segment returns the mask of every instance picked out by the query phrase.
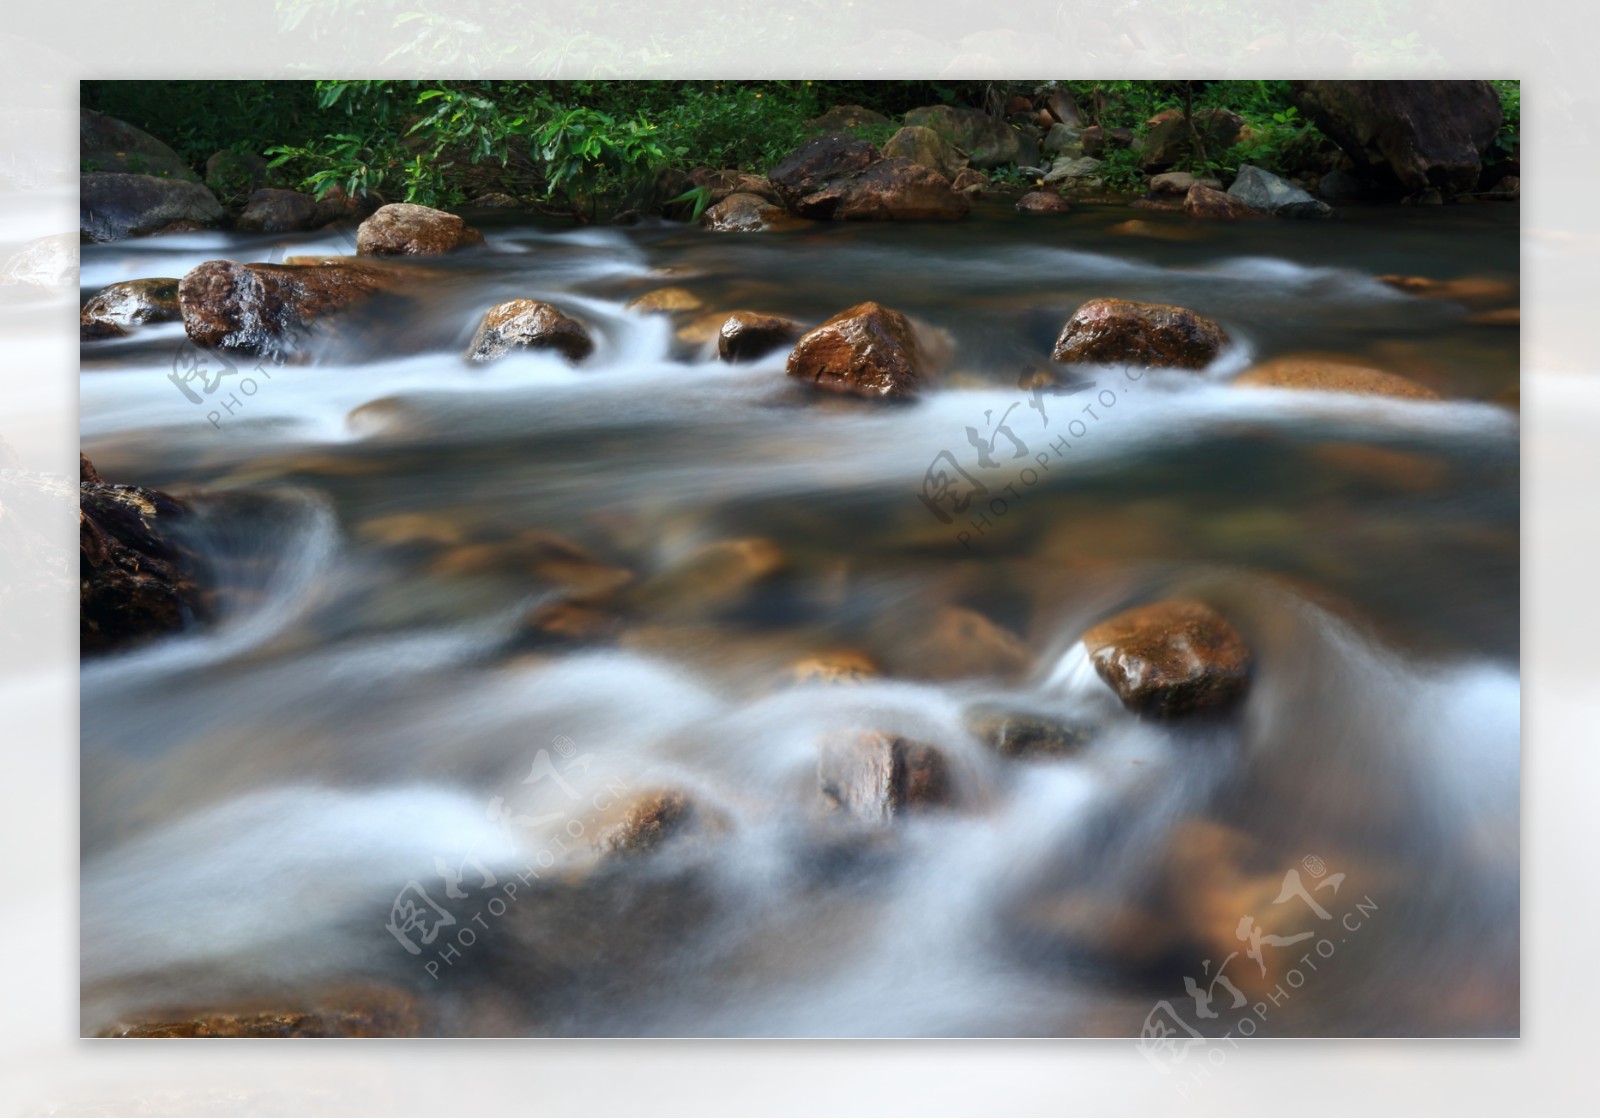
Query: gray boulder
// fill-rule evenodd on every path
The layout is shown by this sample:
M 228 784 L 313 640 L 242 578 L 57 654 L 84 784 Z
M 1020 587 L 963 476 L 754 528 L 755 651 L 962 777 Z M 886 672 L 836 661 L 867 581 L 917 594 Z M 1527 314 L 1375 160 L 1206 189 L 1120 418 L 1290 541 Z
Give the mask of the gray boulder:
M 163 178 L 198 180 L 197 176 L 171 147 L 139 129 L 120 120 L 85 108 L 80 115 L 80 164 L 84 171 L 142 174 Z
M 223 210 L 212 192 L 198 182 L 127 173 L 89 173 L 80 176 L 80 234 L 86 239 L 99 242 L 113 241 L 157 232 L 175 222 L 188 221 L 203 225 L 215 224 L 223 218 Z
M 1042 142 L 1041 147 L 1044 155 L 1078 157 L 1084 154 L 1081 142 L 1081 128 L 1062 123 L 1057 123 L 1051 127 Z
M 1332 215 L 1332 208 L 1286 180 L 1260 168 L 1247 164 L 1241 166 L 1237 176 L 1227 192 L 1232 197 L 1258 210 L 1283 217 L 1304 218 L 1324 218 Z

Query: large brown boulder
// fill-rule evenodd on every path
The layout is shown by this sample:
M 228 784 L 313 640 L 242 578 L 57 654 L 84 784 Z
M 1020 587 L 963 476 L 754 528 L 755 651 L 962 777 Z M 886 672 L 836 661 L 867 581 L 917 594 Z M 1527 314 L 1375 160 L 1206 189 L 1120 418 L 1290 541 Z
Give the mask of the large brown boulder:
M 195 619 L 198 596 L 192 561 L 171 539 L 171 525 L 187 516 L 187 506 L 165 493 L 133 486 L 105 484 L 87 458 L 80 455 L 80 648 L 84 655 L 103 653 L 183 630 Z
M 901 158 L 884 158 L 872 143 L 833 133 L 810 140 L 786 157 L 768 176 L 786 206 L 799 216 L 827 220 L 946 220 L 964 217 L 971 207 L 967 200 L 953 190 L 947 179 L 928 168 Z
M 1230 339 L 1217 323 L 1187 308 L 1112 299 L 1096 299 L 1082 305 L 1067 322 L 1056 343 L 1052 357 L 1059 362 L 1130 363 L 1140 365 L 1200 369 L 1210 363 Z
M 457 215 L 415 204 L 393 203 L 380 208 L 360 225 L 357 235 L 357 252 L 361 255 L 439 255 L 464 247 L 483 243 L 482 235 L 470 227 Z
M 1408 194 L 1432 187 L 1451 195 L 1473 190 L 1478 183 L 1483 157 L 1503 123 L 1499 97 L 1488 81 L 1336 81 L 1293 81 L 1295 104 L 1350 156 L 1358 168 Z
M 225 212 L 211 191 L 198 182 L 127 173 L 88 173 L 80 175 L 80 234 L 83 239 L 99 242 L 107 242 L 156 233 L 177 222 L 190 221 L 202 227 L 221 222 Z
M 1041 214 L 1047 213 L 1054 214 L 1071 212 L 1072 206 L 1064 197 L 1053 191 L 1037 190 L 1024 195 L 1016 204 L 1016 208 L 1019 212 Z
M 1025 134 L 1003 120 L 976 109 L 943 105 L 913 109 L 905 114 L 904 121 L 907 126 L 919 126 L 928 128 L 965 153 L 974 167 L 987 168 L 1011 164 L 1034 165 L 1038 159 L 1038 143 L 1032 136 Z
M 1196 157 L 1190 126 L 1181 109 L 1170 109 L 1157 114 L 1149 120 L 1142 151 L 1141 166 L 1148 173 L 1160 172 Z M 1237 142 L 1244 123 L 1243 118 L 1225 109 L 1196 110 L 1192 116 L 1193 129 L 1207 157 L 1214 158 Z
M 179 280 L 175 278 L 151 278 L 114 283 L 95 294 L 80 310 L 80 337 L 86 339 L 120 336 L 128 326 L 180 321 L 182 317 L 178 297 Z
M 910 321 L 902 313 L 869 301 L 842 311 L 802 337 L 789 358 L 786 374 L 827 391 L 870 398 L 907 398 L 914 394 L 924 373 L 925 355 Z
M 952 179 L 969 164 L 967 155 L 931 128 L 915 125 L 909 125 L 896 131 L 884 144 L 882 150 L 886 157 L 904 158 L 927 167 L 945 177 Z
M 376 268 L 365 267 L 353 261 L 298 264 L 246 264 L 223 260 L 202 263 L 183 277 L 177 293 L 187 335 L 196 345 L 249 350 L 272 354 L 286 353 L 296 346 L 308 326 L 389 286 L 390 278 Z
M 1233 385 L 1243 387 L 1261 387 L 1397 397 L 1405 399 L 1428 400 L 1440 399 L 1436 392 L 1409 378 L 1354 362 L 1312 355 L 1302 357 L 1291 355 L 1270 360 L 1251 368 L 1234 380 Z
M 803 329 L 800 323 L 782 316 L 752 312 L 735 312 L 722 323 L 718 335 L 718 354 L 721 360 L 728 362 L 752 361 L 776 350 L 792 345 L 800 336 Z
M 742 192 L 729 195 L 706 210 L 700 220 L 707 230 L 715 232 L 758 232 L 795 227 L 804 224 L 764 197 L 756 194 Z
M 1115 690 L 1125 707 L 1137 713 L 1165 717 L 1195 712 L 1221 710 L 1238 701 L 1247 689 L 1251 664 L 1250 651 L 1237 631 L 1211 607 L 1194 600 L 1172 599 L 1132 609 L 1105 620 L 1085 632 L 1082 639 L 1097 673 Z
M 586 328 L 579 322 L 548 303 L 527 299 L 516 299 L 496 306 L 487 312 L 472 340 L 468 355 L 471 361 L 484 362 L 500 357 L 514 349 L 555 350 L 575 364 L 593 352 L 594 344 Z
M 830 214 L 834 220 L 884 220 L 917 221 L 955 220 L 966 216 L 971 206 L 964 196 L 954 191 L 949 180 L 927 167 L 901 159 L 882 159 L 852 179 L 846 194 Z
M 827 735 L 819 743 L 818 779 L 820 791 L 825 802 L 852 815 L 861 822 L 874 825 L 888 824 L 901 812 L 949 804 L 951 797 L 951 784 L 946 759 L 937 747 L 897 736 L 875 732 L 846 732 Z
M 1183 211 L 1189 217 L 1204 219 L 1228 221 L 1262 217 L 1262 213 L 1240 199 L 1198 182 L 1189 188 L 1184 200 Z

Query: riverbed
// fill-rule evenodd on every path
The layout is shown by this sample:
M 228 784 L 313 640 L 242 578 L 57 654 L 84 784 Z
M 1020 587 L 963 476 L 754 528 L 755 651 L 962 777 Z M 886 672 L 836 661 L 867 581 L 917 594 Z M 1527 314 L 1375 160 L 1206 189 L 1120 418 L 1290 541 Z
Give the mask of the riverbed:
M 187 634 L 84 664 L 82 676 L 82 1026 L 88 1034 L 169 1009 L 378 997 L 405 1001 L 420 1033 L 543 1036 L 1141 1036 L 1318 1036 L 1516 1034 L 1519 1020 L 1519 511 L 1518 332 L 1459 299 L 1418 297 L 1377 279 L 1387 273 L 1488 282 L 1517 296 L 1517 206 L 1346 207 L 1338 221 L 1213 224 L 1110 205 L 1036 218 L 990 202 L 963 223 L 818 225 L 786 234 L 718 235 L 675 223 L 580 229 L 483 214 L 484 249 L 424 261 L 405 313 L 356 314 L 312 338 L 307 360 L 283 364 L 196 350 L 174 323 L 83 346 L 81 443 L 103 478 L 171 491 L 194 504 L 185 542 L 207 561 L 211 620 Z M 1120 608 L 1178 594 L 1224 610 L 1255 655 L 1248 698 L 1228 719 L 1158 721 L 1131 715 L 1089 665 L 1080 635 Z M 820 400 L 784 375 L 785 353 L 726 365 L 705 325 L 733 310 L 773 311 L 812 324 L 868 298 L 908 314 L 949 356 L 913 402 Z M 1189 306 L 1224 325 L 1231 343 L 1205 370 L 1074 369 L 1035 392 L 1060 327 L 1084 300 L 1106 296 Z M 863 731 L 935 743 L 949 761 L 951 802 L 877 826 L 830 806 L 818 791 L 818 740 Z M 352 253 L 352 230 L 272 237 L 196 232 L 82 248 L 83 291 L 201 264 Z M 596 352 L 577 367 L 548 352 L 471 365 L 463 356 L 484 310 L 510 298 L 546 299 L 590 325 Z M 1233 376 L 1288 353 L 1331 353 L 1413 377 L 1444 398 L 1426 401 L 1233 387 Z M 979 740 L 973 713 L 998 706 L 1086 728 L 1087 742 L 1061 757 L 1005 757 Z M 622 858 L 597 843 L 622 807 L 666 789 L 691 807 L 688 823 L 657 850 Z M 573 635 L 533 624 L 575 601 L 606 623 Z M 644 314 L 630 300 L 671 286 L 699 307 Z M 941 472 L 963 491 L 959 510 L 929 482 Z

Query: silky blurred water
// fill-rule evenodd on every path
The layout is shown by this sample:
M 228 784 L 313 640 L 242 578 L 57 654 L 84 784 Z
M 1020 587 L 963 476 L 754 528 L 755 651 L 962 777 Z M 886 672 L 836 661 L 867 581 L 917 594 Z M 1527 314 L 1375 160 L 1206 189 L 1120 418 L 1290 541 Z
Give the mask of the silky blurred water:
M 1146 240 L 1111 230 L 1139 212 L 1086 206 L 1067 218 L 1023 221 L 997 208 L 958 225 L 839 226 L 786 235 L 720 236 L 672 225 L 568 231 L 485 220 L 486 251 L 426 263 L 408 304 L 318 333 L 303 365 L 241 361 L 196 403 L 168 375 L 195 358 L 175 325 L 83 347 L 82 445 L 103 476 L 194 497 L 186 538 L 213 570 L 215 621 L 189 634 L 84 666 L 82 681 L 83 1030 L 167 1008 L 372 982 L 413 992 L 440 1033 L 744 1035 L 1136 1035 L 1162 999 L 1200 1033 L 1222 1033 L 1266 996 L 1245 974 L 1246 1007 L 1203 1020 L 1184 990 L 1221 957 L 1197 930 L 1261 916 L 1288 871 L 1346 875 L 1324 901 L 1330 929 L 1364 897 L 1372 903 L 1311 978 L 1255 1020 L 1267 1036 L 1515 1033 L 1518 1025 L 1518 419 L 1495 397 L 1517 383 L 1517 330 L 1469 323 L 1467 306 L 1403 295 L 1374 278 L 1388 272 L 1517 281 L 1516 210 L 1485 205 L 1444 211 L 1353 209 L 1341 221 L 1204 227 L 1194 240 Z M 735 367 L 674 333 L 698 315 L 749 308 L 815 321 L 866 297 L 904 311 L 943 336 L 952 356 L 941 378 L 906 407 L 812 401 L 783 376 L 783 354 Z M 1088 667 L 1077 636 L 1119 606 L 1181 592 L 1222 607 L 1254 647 L 1257 676 L 1235 720 L 1161 724 L 1134 720 Z M 765 537 L 784 555 L 781 575 L 734 604 L 671 599 L 643 607 L 620 643 L 530 650 L 522 619 L 562 591 L 517 542 L 547 532 L 647 581 L 717 540 Z M 1049 344 L 1078 303 L 1097 295 L 1182 303 L 1222 322 L 1233 344 L 1203 373 L 1076 371 L 1067 392 L 1030 399 L 1018 379 L 1048 366 Z M 820 806 L 816 741 L 829 731 L 862 728 L 938 744 L 949 759 L 957 802 L 873 833 Z M 345 234 L 270 239 L 199 233 L 83 249 L 84 294 L 117 279 L 180 274 L 206 259 L 263 260 L 347 251 Z M 1304 350 L 1334 352 L 1415 375 L 1448 399 L 1424 402 L 1237 389 L 1227 381 L 1255 360 Z M 591 325 L 598 348 L 580 368 L 535 353 L 475 367 L 461 356 L 483 310 L 509 297 L 547 298 Z M 682 790 L 700 809 L 694 835 L 609 871 L 592 869 L 594 832 L 609 806 L 660 787 Z M 1000 702 L 1096 728 L 1085 752 L 1049 762 L 997 757 L 966 726 L 972 709 Z M 1016 636 L 1026 664 L 942 671 L 928 621 L 952 609 L 976 611 Z M 1006 511 L 940 521 L 917 496 L 943 451 L 1004 498 Z M 792 662 L 841 647 L 868 652 L 886 675 L 851 688 L 791 683 Z M 415 954 L 385 925 L 411 883 L 454 920 Z M 631 297 L 669 284 L 692 291 L 704 310 L 673 317 L 627 310 Z M 1018 472 L 1061 440 L 1071 445 L 1029 484 Z M 981 467 L 968 427 L 993 441 L 994 468 Z

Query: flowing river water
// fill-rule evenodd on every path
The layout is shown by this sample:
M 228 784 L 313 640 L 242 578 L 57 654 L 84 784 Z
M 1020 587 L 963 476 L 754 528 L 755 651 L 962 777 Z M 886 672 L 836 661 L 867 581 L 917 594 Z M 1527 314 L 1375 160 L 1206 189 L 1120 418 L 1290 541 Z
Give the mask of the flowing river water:
M 1375 279 L 1392 272 L 1517 284 L 1516 207 L 1353 208 L 1337 221 L 1209 225 L 1109 206 L 1029 220 L 997 204 L 953 225 L 824 225 L 789 234 L 717 235 L 677 224 L 570 230 L 483 217 L 486 249 L 420 262 L 413 296 L 313 336 L 308 361 L 280 365 L 195 352 L 174 323 L 83 346 L 82 445 L 102 476 L 188 496 L 196 511 L 183 532 L 209 572 L 213 619 L 188 634 L 84 663 L 81 684 L 82 996 L 85 1033 L 180 1008 L 398 998 L 422 1033 L 487 1035 L 1150 1035 L 1415 1035 L 1518 1032 L 1519 454 L 1516 329 L 1473 323 L 1471 306 L 1403 293 Z M 943 374 L 908 405 L 815 400 L 783 375 L 785 353 L 728 366 L 694 330 L 698 314 L 754 308 L 814 322 L 870 298 L 938 331 L 950 356 Z M 1143 721 L 1126 712 L 1089 665 L 1079 635 L 1120 607 L 1181 593 L 1223 609 L 1254 649 L 1248 698 L 1229 719 Z M 1222 322 L 1233 343 L 1207 371 L 1075 370 L 1057 393 L 1021 389 L 1076 306 L 1098 295 L 1185 305 Z M 868 730 L 936 744 L 949 761 L 952 803 L 878 825 L 826 806 L 818 790 L 818 740 Z M 203 261 L 351 252 L 347 232 L 272 237 L 198 232 L 83 248 L 83 291 L 142 276 L 178 276 Z M 470 366 L 462 355 L 484 309 L 515 296 L 549 300 L 592 326 L 597 351 L 576 369 L 548 352 Z M 1446 399 L 1425 401 L 1230 387 L 1233 374 L 1266 357 L 1333 351 L 1417 378 Z M 998 705 L 1088 729 L 1082 748 L 1058 757 L 1003 757 L 974 733 L 973 712 Z M 690 821 L 651 852 L 600 853 L 620 806 L 663 789 L 687 799 Z M 629 579 L 626 611 L 593 639 L 535 639 L 527 619 L 578 591 L 597 601 Z M 947 523 L 920 496 L 940 468 L 978 495 Z M 641 314 L 627 300 L 668 284 L 692 292 L 703 312 Z M 879 668 L 850 682 L 796 679 L 794 664 L 823 656 Z M 1114 229 L 1133 217 L 1163 237 Z

